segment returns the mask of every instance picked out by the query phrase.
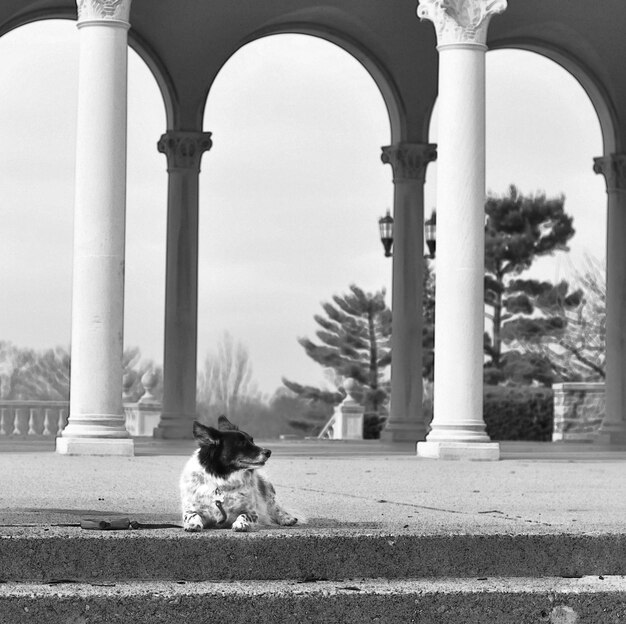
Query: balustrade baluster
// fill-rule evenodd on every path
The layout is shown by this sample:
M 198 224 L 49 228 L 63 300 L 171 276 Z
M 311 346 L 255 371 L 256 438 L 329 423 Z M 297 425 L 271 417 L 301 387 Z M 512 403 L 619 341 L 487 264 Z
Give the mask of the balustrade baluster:
M 9 408 L 1 408 L 0 413 L 0 436 L 7 436 L 8 434 L 6 429 L 9 417 Z
M 15 411 L 14 424 L 14 428 L 12 434 L 14 436 L 20 436 L 24 435 L 25 422 L 28 418 L 28 413 L 26 408 L 16 408 Z
M 65 409 L 60 409 L 59 412 L 58 424 L 57 431 L 57 435 L 61 433 L 67 424 L 68 418 L 67 410 Z
M 53 418 L 53 414 L 54 410 L 51 408 L 45 408 L 44 415 L 43 429 L 42 436 L 52 436 L 54 435 L 51 429 L 54 425 L 55 419 Z
M 37 412 L 38 412 L 37 408 L 30 408 L 29 413 L 28 428 L 27 435 L 33 435 L 33 436 L 38 434 L 37 429 Z

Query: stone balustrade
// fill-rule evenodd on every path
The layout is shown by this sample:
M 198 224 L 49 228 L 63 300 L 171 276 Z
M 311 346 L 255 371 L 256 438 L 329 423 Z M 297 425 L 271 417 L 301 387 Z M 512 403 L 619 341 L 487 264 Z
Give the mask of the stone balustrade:
M 568 383 L 554 384 L 554 418 L 553 441 L 595 441 L 605 413 L 605 387 L 603 383 Z M 68 421 L 69 401 L 0 400 L 0 438 L 54 438 L 62 432 Z M 153 393 L 158 381 L 156 374 L 150 371 L 140 379 L 145 391 L 137 403 L 125 400 L 126 429 L 134 436 L 153 436 L 153 430 L 158 424 L 162 406 Z M 347 396 L 345 401 L 337 407 L 336 411 L 324 428 L 319 437 L 330 439 L 362 439 L 363 409 L 351 395 L 352 383 L 347 383 Z
M 553 441 L 588 441 L 592 442 L 596 440 L 605 412 L 605 383 L 566 382 L 553 385 L 554 399 L 554 412 Z
M 60 434 L 67 424 L 69 412 L 69 401 L 11 400 L 0 400 L 0 438 L 10 437 L 16 439 L 54 438 Z M 153 393 L 158 383 L 158 377 L 153 371 L 149 371 L 140 379 L 145 392 L 137 402 L 128 401 L 124 396 L 124 406 L 126 421 L 126 428 L 132 436 L 153 436 L 153 430 L 158 424 L 161 412 L 161 404 L 155 397 Z M 129 390 L 126 385 L 125 391 Z
M 26 437 L 55 437 L 63 430 L 67 423 L 69 410 L 69 401 L 32 401 L 10 400 L 0 400 L 0 437 L 10 436 L 19 438 Z

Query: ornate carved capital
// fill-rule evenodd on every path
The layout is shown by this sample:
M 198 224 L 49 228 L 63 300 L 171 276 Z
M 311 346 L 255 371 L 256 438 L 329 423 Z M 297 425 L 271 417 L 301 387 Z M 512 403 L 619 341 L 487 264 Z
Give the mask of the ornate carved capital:
M 77 0 L 78 26 L 87 22 L 109 22 L 122 25 L 129 26 L 129 19 L 131 0 Z
M 417 12 L 419 18 L 431 20 L 435 27 L 439 46 L 455 44 L 475 44 L 484 46 L 486 42 L 488 25 L 491 18 L 494 14 L 502 13 L 507 7 L 507 0 L 420 0 Z
M 626 154 L 612 154 L 608 156 L 594 158 L 593 172 L 603 174 L 606 180 L 607 192 L 616 191 L 626 192 Z
M 437 148 L 436 144 L 416 143 L 400 143 L 395 145 L 383 147 L 382 152 L 381 159 L 383 163 L 391 165 L 393 170 L 393 178 L 394 182 L 402 180 L 416 180 L 424 184 L 426 169 L 428 164 L 437 159 Z
M 165 154 L 167 158 L 168 171 L 177 170 L 184 170 L 195 169 L 198 173 L 200 170 L 200 162 L 203 153 L 212 147 L 211 132 L 196 132 L 170 131 L 160 137 L 157 145 L 158 151 Z

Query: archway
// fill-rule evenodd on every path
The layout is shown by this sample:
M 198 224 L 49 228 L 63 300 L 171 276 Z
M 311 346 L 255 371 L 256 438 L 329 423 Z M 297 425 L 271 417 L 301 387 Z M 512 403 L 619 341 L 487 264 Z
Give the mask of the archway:
M 262 38 L 244 46 L 224 65 L 209 93 L 203 127 L 213 132 L 214 148 L 204 157 L 201 177 L 199 313 L 199 362 L 224 328 L 249 346 L 257 380 L 266 393 L 279 388 L 282 375 L 313 384 L 320 383 L 321 369 L 308 359 L 296 341 L 298 336 L 312 335 L 316 328 L 312 316 L 320 311 L 320 302 L 345 291 L 352 282 L 371 292 L 385 286 L 390 296 L 391 265 L 384 260 L 377 233 L 377 220 L 392 203 L 392 187 L 387 169 L 380 161 L 380 147 L 390 142 L 389 117 L 379 89 L 361 64 L 338 46 L 318 38 L 300 34 L 282 34 Z
M 603 154 L 603 133 L 596 109 L 586 90 L 572 74 L 553 60 L 534 52 L 517 49 L 498 49 L 489 52 L 486 58 L 487 80 L 487 156 L 486 166 L 487 190 L 498 194 L 506 191 L 509 184 L 516 184 L 523 192 L 532 193 L 543 189 L 548 196 L 565 194 L 565 210 L 574 217 L 575 236 L 570 240 L 570 255 L 538 260 L 532 269 L 550 280 L 569 277 L 587 254 L 604 260 L 606 235 L 606 190 L 604 179 L 593 172 L 593 157 Z M 436 205 L 435 187 L 437 165 L 435 161 L 430 167 L 425 188 L 427 215 Z M 431 120 L 430 141 L 437 142 L 437 104 Z
M 4 295 L 1 316 L 2 338 L 24 347 L 41 348 L 59 345 L 67 347 L 70 339 L 72 231 L 73 216 L 78 44 L 76 23 L 68 19 L 44 19 L 23 25 L 0 37 L 0 73 L 4 87 L 0 108 L 0 135 L 9 148 L 2 151 L 0 186 L 3 199 L 2 245 L 0 249 L 0 268 Z M 154 146 L 166 126 L 163 101 L 154 78 L 141 58 L 131 49 L 129 55 L 128 170 L 126 286 L 126 345 L 140 347 L 145 356 L 161 361 L 163 346 L 163 319 L 166 188 L 165 162 Z

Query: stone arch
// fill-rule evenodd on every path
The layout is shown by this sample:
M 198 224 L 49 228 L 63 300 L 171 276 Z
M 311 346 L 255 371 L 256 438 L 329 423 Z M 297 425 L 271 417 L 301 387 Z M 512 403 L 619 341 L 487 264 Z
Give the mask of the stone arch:
M 398 88 L 390 73 L 374 54 L 358 43 L 342 33 L 324 26 L 297 22 L 299 23 L 282 24 L 278 26 L 257 31 L 242 41 L 240 46 L 236 48 L 216 73 L 213 82 L 232 57 L 245 46 L 266 37 L 282 34 L 307 35 L 324 40 L 337 46 L 362 65 L 377 87 L 384 101 L 389 118 L 391 143 L 401 142 L 407 134 L 407 112 Z M 204 101 L 205 107 L 211 86 Z M 200 117 L 204 116 L 203 111 Z
M 308 269 L 315 264 L 324 267 L 321 271 L 336 274 L 328 280 L 328 291 L 316 286 L 311 286 L 311 293 L 315 288 L 322 292 L 338 292 L 353 280 L 362 284 L 361 277 L 347 276 L 351 269 L 345 269 L 346 263 L 340 262 L 341 268 L 335 272 L 330 267 L 337 261 L 333 251 L 341 246 L 338 257 L 343 257 L 344 249 L 354 249 L 356 255 L 359 245 L 358 241 L 368 241 L 365 245 L 367 249 L 362 250 L 365 255 L 364 264 L 368 262 L 370 257 L 376 261 L 371 270 L 371 275 L 375 275 L 376 284 L 365 283 L 366 290 L 376 288 L 382 283 L 386 285 L 389 278 L 389 272 L 384 263 L 380 263 L 380 244 L 377 234 L 377 220 L 389 204 L 392 188 L 389 182 L 389 173 L 380 160 L 380 147 L 388 142 L 390 132 L 389 119 L 385 109 L 384 101 L 369 74 L 349 55 L 341 48 L 321 39 L 289 31 L 289 33 L 277 33 L 273 36 L 251 38 L 248 45 L 238 47 L 237 53 L 230 56 L 230 63 L 223 63 L 208 95 L 204 116 L 204 127 L 208 130 L 214 131 L 215 144 L 211 158 L 212 165 L 202 169 L 200 195 L 200 213 L 215 215 L 209 227 L 204 228 L 210 221 L 201 217 L 200 226 L 199 313 L 201 317 L 205 311 L 215 327 L 224 327 L 225 322 L 231 323 L 227 327 L 234 335 L 243 336 L 244 341 L 251 346 L 251 352 L 260 351 L 256 345 L 261 343 L 258 336 L 264 333 L 269 335 L 270 330 L 269 323 L 263 332 L 256 331 L 246 335 L 246 330 L 233 324 L 239 321 L 219 321 L 220 316 L 216 312 L 209 313 L 209 305 L 218 307 L 215 302 L 222 301 L 224 289 L 220 280 L 232 270 L 234 277 L 241 280 L 239 289 L 244 292 L 248 289 L 242 285 L 245 278 L 237 278 L 237 262 L 226 262 L 225 270 L 216 278 L 212 276 L 211 264 L 202 261 L 209 258 L 209 248 L 213 254 L 216 249 L 221 249 L 223 234 L 212 238 L 215 232 L 242 232 L 238 235 L 229 237 L 238 239 L 229 244 L 228 249 L 234 259 L 240 257 L 236 247 L 241 239 L 247 236 L 248 224 L 244 225 L 241 218 L 232 220 L 233 226 L 229 227 L 226 215 L 243 215 L 241 208 L 246 200 L 246 193 L 242 194 L 242 201 L 234 195 L 240 191 L 237 187 L 227 195 L 219 189 L 220 181 L 228 178 L 229 172 L 236 171 L 234 175 L 240 188 L 253 189 L 251 194 L 255 196 L 257 180 L 263 179 L 264 183 L 262 194 L 267 206 L 272 206 L 272 220 L 285 224 L 273 229 L 279 231 L 273 251 L 268 255 L 264 250 L 271 245 L 266 245 L 265 236 L 250 241 L 249 248 L 254 245 L 255 253 L 259 254 L 259 264 L 269 257 L 268 266 L 272 266 L 272 257 L 278 257 L 281 267 L 292 265 L 299 262 Z M 267 46 L 275 50 L 280 49 L 282 53 L 278 61 L 281 67 L 291 65 L 290 51 L 298 38 L 303 41 L 305 50 L 311 50 L 307 57 L 312 65 L 296 63 L 297 70 L 289 72 L 289 76 L 308 82 L 304 77 L 303 67 L 314 65 L 317 69 L 315 88 L 307 91 L 307 99 L 303 100 L 296 98 L 293 103 L 294 117 L 303 109 L 298 104 L 306 105 L 307 101 L 317 93 L 325 100 L 324 116 L 311 119 L 311 127 L 301 127 L 302 135 L 317 136 L 322 135 L 331 139 L 335 136 L 334 131 L 326 135 L 329 125 L 335 128 L 341 125 L 344 115 L 333 117 L 333 110 L 337 110 L 337 104 L 332 97 L 324 96 L 323 90 L 325 86 L 324 67 L 316 58 L 316 52 L 323 54 L 325 59 L 336 59 L 341 62 L 341 71 L 335 72 L 336 81 L 332 83 L 340 88 L 344 74 L 343 69 L 358 75 L 358 85 L 367 89 L 368 100 L 367 104 L 372 103 L 372 107 L 367 109 L 369 118 L 375 123 L 376 134 L 370 134 L 364 126 L 359 126 L 366 131 L 356 131 L 350 123 L 350 130 L 345 132 L 347 146 L 341 145 L 342 141 L 338 139 L 337 146 L 324 140 L 317 143 L 311 139 L 316 148 L 315 153 L 308 151 L 310 144 L 297 142 L 282 141 L 290 138 L 278 128 L 283 122 L 282 117 L 275 108 L 266 105 L 267 87 L 262 77 L 254 81 L 252 85 L 247 85 L 243 92 L 233 92 L 229 89 L 238 85 L 245 85 L 247 81 L 239 72 L 232 70 L 243 66 L 237 65 L 237 58 L 257 58 L 253 66 L 255 75 L 274 74 L 272 70 L 273 64 L 267 61 L 269 57 L 261 56 L 259 51 Z M 290 241 L 295 241 L 305 233 L 300 229 L 301 219 L 292 215 L 299 214 L 315 215 L 316 210 L 308 207 L 316 202 L 315 198 L 309 200 L 308 186 L 302 186 L 296 190 L 306 198 L 299 202 L 289 201 L 288 196 L 295 197 L 291 191 L 285 191 L 285 188 L 292 188 L 292 176 L 276 165 L 293 146 L 302 165 L 299 169 L 304 173 L 303 178 L 323 180 L 323 184 L 334 184 L 335 178 L 352 179 L 352 174 L 359 175 L 363 170 L 358 165 L 351 169 L 349 175 L 337 158 L 338 148 L 347 147 L 348 152 L 353 147 L 352 139 L 357 134 L 361 137 L 366 133 L 369 140 L 365 149 L 353 150 L 359 154 L 355 158 L 358 162 L 366 154 L 367 166 L 379 173 L 369 177 L 364 185 L 357 184 L 360 188 L 354 192 L 359 194 L 371 179 L 373 190 L 368 199 L 376 197 L 372 202 L 362 201 L 344 203 L 345 209 L 336 210 L 336 221 L 331 222 L 320 216 L 318 222 L 320 229 L 307 228 L 305 237 L 307 241 L 296 251 Z M 234 140 L 230 127 L 224 125 L 224 116 L 217 111 L 228 112 L 228 100 L 233 100 L 233 93 L 237 93 L 253 107 L 258 97 L 262 112 L 251 126 L 244 116 L 240 125 L 236 123 L 241 111 L 232 118 L 239 131 L 241 126 L 245 126 L 244 141 Z M 293 297 L 293 292 L 296 287 L 296 278 L 283 274 L 282 269 L 278 267 L 261 282 L 269 293 L 278 279 L 284 298 L 283 304 L 287 310 L 298 297 Z M 276 157 L 268 158 L 271 162 L 265 162 L 265 151 L 255 151 L 264 141 L 256 142 L 260 138 L 271 141 L 271 149 L 279 152 Z M 208 337 L 210 329 L 199 327 L 198 353 L 202 353 L 209 343 Z M 328 199 L 320 197 L 319 204 L 323 204 L 319 210 L 319 214 L 329 214 L 328 206 L 342 204 L 327 194 Z M 219 304 L 221 310 L 239 301 L 237 292 L 228 297 L 229 301 Z M 241 165 L 254 160 L 252 167 L 238 168 L 237 154 L 243 150 Z M 311 247 L 316 247 L 321 252 L 321 248 L 329 250 L 318 254 L 318 260 L 313 261 L 310 252 Z M 267 134 L 258 126 L 266 118 L 273 131 Z M 346 98 L 352 105 L 354 110 L 358 107 L 360 96 L 355 96 L 352 90 L 352 97 Z M 254 211 L 254 219 L 269 211 L 260 208 L 260 201 L 258 209 Z M 301 305 L 308 307 L 308 293 L 302 293 Z M 317 284 L 317 272 L 311 269 L 311 284 Z M 284 336 L 293 335 L 293 330 L 285 323 Z M 327 234 L 321 223 L 335 223 Z M 317 132 L 312 128 L 318 123 L 325 128 L 321 132 Z M 335 237 L 336 232 L 343 232 L 341 243 Z M 291 344 L 291 340 L 278 337 L 287 344 Z M 324 163 L 321 168 L 317 159 L 318 155 Z M 214 176 L 215 184 L 211 184 L 209 176 Z M 342 187 L 350 187 L 350 182 L 344 182 Z M 328 166 L 332 171 L 323 168 L 331 163 L 337 164 Z M 230 86 L 228 90 L 223 88 L 226 82 Z M 355 221 L 353 229 L 347 225 Z M 283 81 L 286 74 L 279 74 Z M 350 160 L 349 167 L 353 166 L 354 162 Z M 368 240 L 371 231 L 371 244 Z M 313 170 L 314 176 L 308 175 Z M 285 180 L 284 187 L 280 180 Z M 288 211 L 291 204 L 293 211 Z M 349 215 L 354 215 L 351 222 Z M 295 349 L 300 349 L 295 342 Z M 337 279 L 337 274 L 343 277 Z M 349 113 L 349 109 L 342 109 Z M 321 187 L 321 194 L 325 190 Z M 289 85 L 295 84 L 289 81 Z
M 536 41 L 525 39 L 508 39 L 490 43 L 490 50 L 505 49 L 518 49 L 536 53 L 556 63 L 576 79 L 589 98 L 596 112 L 600 124 L 605 154 L 610 154 L 622 149 L 619 130 L 618 116 L 609 94 L 603 84 L 592 71 L 570 53 L 541 41 Z
M 64 19 L 76 21 L 76 10 L 68 8 L 63 8 L 47 9 L 29 12 L 22 14 L 17 18 L 6 23 L 0 28 L 0 37 L 20 27 L 34 22 L 52 19 Z
M 138 55 L 144 62 L 150 71 L 158 86 L 162 97 L 166 116 L 166 124 L 168 128 L 178 127 L 178 108 L 176 96 L 176 91 L 169 73 L 161 62 L 159 57 L 141 37 L 138 33 L 131 29 L 129 32 L 129 45 Z

